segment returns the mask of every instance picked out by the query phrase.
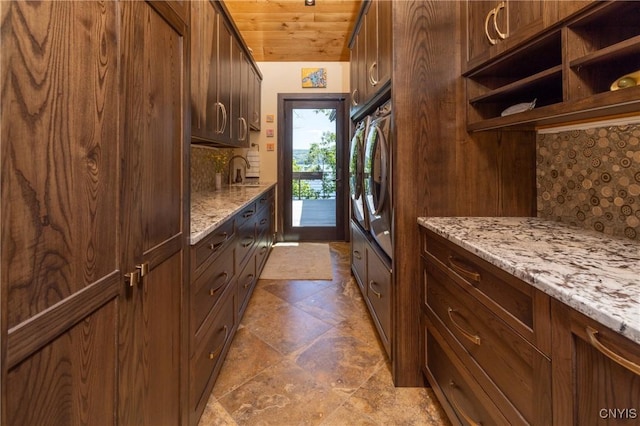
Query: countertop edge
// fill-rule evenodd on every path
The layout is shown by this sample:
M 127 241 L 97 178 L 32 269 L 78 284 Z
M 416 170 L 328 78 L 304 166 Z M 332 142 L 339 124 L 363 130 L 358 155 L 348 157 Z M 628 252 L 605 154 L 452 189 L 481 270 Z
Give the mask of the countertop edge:
M 429 217 L 419 217 L 417 222 L 421 226 L 429 230 L 474 254 L 493 265 L 513 275 L 537 289 L 572 308 L 606 327 L 635 342 L 640 344 L 640 329 L 629 327 L 628 321 L 609 307 L 605 306 L 599 301 L 585 298 L 569 289 L 563 288 L 547 280 L 544 276 L 535 274 L 518 267 L 518 265 L 505 259 L 499 258 L 483 247 L 461 239 L 449 232 L 428 222 Z M 554 221 L 553 226 L 563 226 Z M 461 220 L 465 218 L 454 218 Z
M 230 210 L 225 212 L 214 220 L 202 230 L 190 233 L 189 243 L 192 247 L 201 241 L 223 224 L 223 223 L 231 218 L 240 211 L 251 203 L 276 186 L 277 182 L 273 182 L 259 187 L 251 187 L 251 189 L 255 189 L 260 191 L 255 192 L 248 197 L 240 205 L 236 205 L 233 210 Z M 225 197 L 225 193 L 212 192 L 210 197 Z M 191 219 L 193 222 L 193 212 Z M 225 191 L 229 191 L 228 187 Z

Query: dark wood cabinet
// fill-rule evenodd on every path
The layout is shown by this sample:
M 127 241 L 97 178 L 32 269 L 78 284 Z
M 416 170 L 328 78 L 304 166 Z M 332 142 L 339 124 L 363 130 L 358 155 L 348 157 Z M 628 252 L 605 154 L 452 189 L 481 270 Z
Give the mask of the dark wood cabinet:
M 467 51 L 466 56 L 467 70 L 501 53 L 541 31 L 546 25 L 545 17 L 555 15 L 550 10 L 555 9 L 556 1 L 518 0 L 507 0 L 503 1 L 490 0 L 486 1 L 466 1 L 466 20 L 468 27 Z
M 640 67 L 637 53 L 640 31 L 635 23 L 640 17 L 640 5 L 631 1 L 615 2 L 580 2 L 573 8 L 556 4 L 560 8 L 555 15 L 569 18 L 564 21 L 543 26 L 544 32 L 534 31 L 535 25 L 531 30 L 534 37 L 527 37 L 526 41 L 515 46 L 507 46 L 498 55 L 489 55 L 484 59 L 466 70 L 468 131 L 479 131 L 516 126 L 520 129 L 597 119 L 638 112 L 640 86 L 611 90 L 612 83 L 627 74 L 637 71 Z M 535 108 L 510 115 L 502 115 L 508 107 L 521 103 L 532 103 L 535 99 Z M 474 33 L 475 22 L 468 22 L 468 33 Z M 467 50 L 473 50 L 474 41 L 470 37 Z M 529 2 L 515 2 L 506 3 L 524 6 Z M 532 2 L 541 5 L 544 12 L 547 2 Z
M 268 256 L 273 242 L 275 189 L 271 188 L 248 202 L 237 212 L 197 243 L 191 246 L 191 284 L 189 294 L 191 309 L 190 323 L 189 402 L 189 424 L 197 426 L 237 329 Z
M 182 307 L 184 250 L 183 237 L 188 228 L 188 195 L 185 191 L 187 127 L 183 120 L 186 103 L 186 25 L 173 6 L 163 2 L 116 2 L 4 3 L 0 4 L 2 20 L 2 146 L 2 213 L 1 348 L 2 424 L 180 424 L 183 377 Z
M 505 418 L 508 424 L 550 424 L 552 416 L 549 305 L 548 296 L 427 230 L 423 230 L 423 288 L 422 292 L 424 371 L 430 382 L 449 406 L 447 410 L 462 422 L 487 422 L 492 423 Z M 443 357 L 449 357 L 449 363 L 460 365 L 457 379 L 444 376 L 455 375 L 452 367 L 445 367 Z M 492 403 L 483 409 L 481 401 L 488 398 Z M 447 374 L 442 368 L 452 370 Z
M 350 74 L 352 105 L 352 115 L 380 92 L 391 79 L 392 59 L 392 0 L 369 0 L 363 2 L 358 22 L 350 43 Z
M 612 425 L 640 425 L 640 345 L 635 343 L 558 301 L 552 301 L 553 345 L 554 403 L 553 408 L 554 424 L 561 425 L 575 424 Z
M 350 221 L 352 246 L 351 259 L 352 270 L 377 330 L 379 338 L 389 357 L 392 357 L 391 347 L 392 343 L 392 302 L 393 298 L 392 287 L 392 274 L 389 259 L 384 255 L 380 251 L 355 222 Z
M 191 2 L 191 98 L 192 142 L 231 147 L 250 147 L 249 127 L 259 122 L 260 88 L 262 76 L 221 1 Z

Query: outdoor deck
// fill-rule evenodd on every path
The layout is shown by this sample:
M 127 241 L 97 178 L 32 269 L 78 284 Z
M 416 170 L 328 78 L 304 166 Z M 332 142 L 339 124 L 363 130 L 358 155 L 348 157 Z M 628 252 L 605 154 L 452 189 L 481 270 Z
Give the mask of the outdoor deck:
M 332 227 L 336 226 L 336 220 L 335 216 L 336 208 L 336 199 L 306 199 L 304 200 L 292 200 L 292 223 L 293 227 L 317 226 L 318 227 Z

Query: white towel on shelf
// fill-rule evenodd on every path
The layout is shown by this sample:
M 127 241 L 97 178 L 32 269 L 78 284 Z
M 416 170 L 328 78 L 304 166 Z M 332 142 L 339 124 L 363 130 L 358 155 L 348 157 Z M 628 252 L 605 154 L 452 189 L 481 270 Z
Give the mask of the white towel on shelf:
M 260 160 L 259 151 L 254 149 L 249 149 L 247 153 L 247 159 L 251 167 L 247 169 L 245 177 L 248 178 L 260 178 Z

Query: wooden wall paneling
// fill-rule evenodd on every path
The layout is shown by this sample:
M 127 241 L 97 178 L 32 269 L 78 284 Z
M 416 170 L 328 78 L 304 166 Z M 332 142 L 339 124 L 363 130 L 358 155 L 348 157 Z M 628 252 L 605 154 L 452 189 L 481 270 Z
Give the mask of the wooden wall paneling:
M 113 3 L 48 2 L 40 3 L 1 2 L 0 6 L 1 40 L 0 70 L 2 111 L 1 120 L 2 243 L 0 309 L 2 313 L 2 392 L 0 421 L 4 424 L 77 423 L 114 422 L 116 354 L 117 331 L 114 323 L 119 309 L 115 300 L 120 287 L 117 247 L 118 231 L 118 116 L 117 5 Z
M 535 131 L 485 131 L 466 135 L 466 139 L 461 143 L 458 158 L 458 214 L 462 216 L 535 216 Z
M 393 144 L 394 224 L 394 262 L 395 322 L 393 356 L 393 374 L 396 386 L 418 386 L 422 384 L 419 355 L 419 302 L 421 270 L 419 262 L 420 240 L 415 217 L 429 215 L 450 215 L 455 213 L 455 192 L 451 187 L 455 181 L 456 117 L 456 106 L 451 97 L 457 89 L 456 69 L 459 65 L 459 35 L 457 30 L 458 2 L 393 2 L 393 56 L 392 95 L 395 122 L 394 126 L 396 138 Z
M 186 419 L 186 396 L 182 396 L 187 375 L 184 324 L 182 309 L 187 280 L 184 235 L 188 235 L 188 200 L 186 183 L 188 130 L 185 125 L 187 75 L 186 68 L 188 47 L 185 40 L 187 26 L 165 5 L 142 2 L 126 2 L 122 4 L 122 62 L 123 68 L 122 121 L 124 126 L 122 203 L 123 227 L 122 265 L 126 272 L 135 272 L 138 265 L 146 265 L 148 270 L 137 283 L 128 288 L 122 299 L 123 310 L 120 320 L 119 356 L 121 361 L 119 389 L 119 420 L 124 424 L 177 424 Z

